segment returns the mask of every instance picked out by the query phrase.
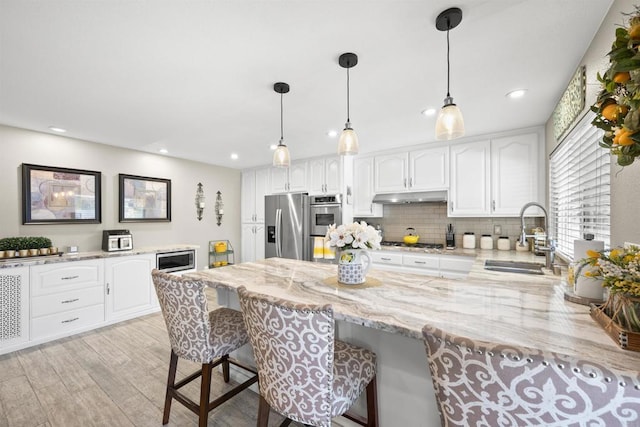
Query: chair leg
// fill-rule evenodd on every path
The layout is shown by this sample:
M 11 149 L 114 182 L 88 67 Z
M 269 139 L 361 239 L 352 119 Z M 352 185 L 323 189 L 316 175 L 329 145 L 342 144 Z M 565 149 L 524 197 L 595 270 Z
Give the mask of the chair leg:
M 367 427 L 378 427 L 377 395 L 377 385 L 376 376 L 374 376 L 367 386 L 366 390 L 367 404 Z
M 209 406 L 210 391 L 211 381 L 212 367 L 210 363 L 206 363 L 202 365 L 201 390 L 200 396 L 199 413 L 199 427 L 207 427 L 208 420 Z
M 172 391 L 175 385 L 175 381 L 177 368 L 178 357 L 173 350 L 171 352 L 169 370 L 166 389 L 165 405 L 164 406 L 163 420 L 162 424 L 165 425 L 169 422 L 170 413 L 172 398 Z
M 222 362 L 223 374 L 223 378 L 226 384 L 230 381 L 230 367 L 229 369 L 230 364 L 228 358 L 229 360 L 229 355 L 225 355 L 221 357 Z
M 260 394 L 259 401 L 259 407 L 258 414 L 257 427 L 267 427 L 268 423 L 270 407 L 266 400 Z

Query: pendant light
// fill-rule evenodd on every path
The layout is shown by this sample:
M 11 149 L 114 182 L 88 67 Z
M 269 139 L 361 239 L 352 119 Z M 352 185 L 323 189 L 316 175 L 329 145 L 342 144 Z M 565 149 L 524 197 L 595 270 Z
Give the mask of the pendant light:
M 447 32 L 447 94 L 444 100 L 444 104 L 440 111 L 436 122 L 435 133 L 436 138 L 440 140 L 449 140 L 462 137 L 465 132 L 462 114 L 458 106 L 454 103 L 449 91 L 450 75 L 449 44 L 449 31 L 459 25 L 462 19 L 462 11 L 458 8 L 450 8 L 439 14 L 436 20 L 436 29 Z
M 358 139 L 357 135 L 351 126 L 350 120 L 349 101 L 349 69 L 357 65 L 358 59 L 357 55 L 353 53 L 345 53 L 339 56 L 339 65 L 342 67 L 347 69 L 347 119 L 345 127 L 340 136 L 338 146 L 338 155 L 354 155 L 358 153 L 359 149 Z
M 290 86 L 286 83 L 280 82 L 274 83 L 274 91 L 281 95 L 280 110 L 280 117 L 281 137 L 278 145 L 274 153 L 273 160 L 273 166 L 277 167 L 281 167 L 285 168 L 290 166 L 290 156 L 289 151 L 287 147 L 283 141 L 283 94 L 289 92 Z

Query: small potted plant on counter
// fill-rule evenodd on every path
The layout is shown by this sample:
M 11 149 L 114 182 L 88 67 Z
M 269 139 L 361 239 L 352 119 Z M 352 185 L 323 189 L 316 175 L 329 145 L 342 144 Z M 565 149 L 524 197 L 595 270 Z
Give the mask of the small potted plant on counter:
M 52 247 L 52 243 L 50 239 L 46 237 L 36 237 L 36 247 L 38 248 L 40 256 L 41 255 L 48 255 L 50 252 L 50 248 Z

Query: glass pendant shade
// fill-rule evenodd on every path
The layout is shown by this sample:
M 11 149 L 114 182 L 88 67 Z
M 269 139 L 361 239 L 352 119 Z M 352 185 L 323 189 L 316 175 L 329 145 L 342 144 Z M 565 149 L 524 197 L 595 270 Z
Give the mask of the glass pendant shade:
M 463 118 L 460 110 L 451 97 L 446 97 L 444 106 L 441 109 L 438 115 L 435 128 L 435 135 L 438 140 L 450 140 L 464 136 L 465 131 Z
M 290 156 L 289 151 L 286 145 L 284 145 L 281 140 L 274 153 L 273 160 L 273 166 L 285 168 L 290 166 Z
M 338 148 L 338 155 L 354 155 L 358 153 L 359 149 L 358 137 L 354 130 L 351 128 L 348 122 L 346 126 L 342 132 L 339 139 Z

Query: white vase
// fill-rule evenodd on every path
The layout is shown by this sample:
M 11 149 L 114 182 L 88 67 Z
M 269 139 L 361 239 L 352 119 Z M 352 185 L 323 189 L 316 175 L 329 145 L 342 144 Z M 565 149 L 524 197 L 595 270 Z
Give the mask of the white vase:
M 338 282 L 344 284 L 361 284 L 366 282 L 366 274 L 371 266 L 371 258 L 366 250 L 358 249 L 345 249 L 340 251 L 338 262 Z

